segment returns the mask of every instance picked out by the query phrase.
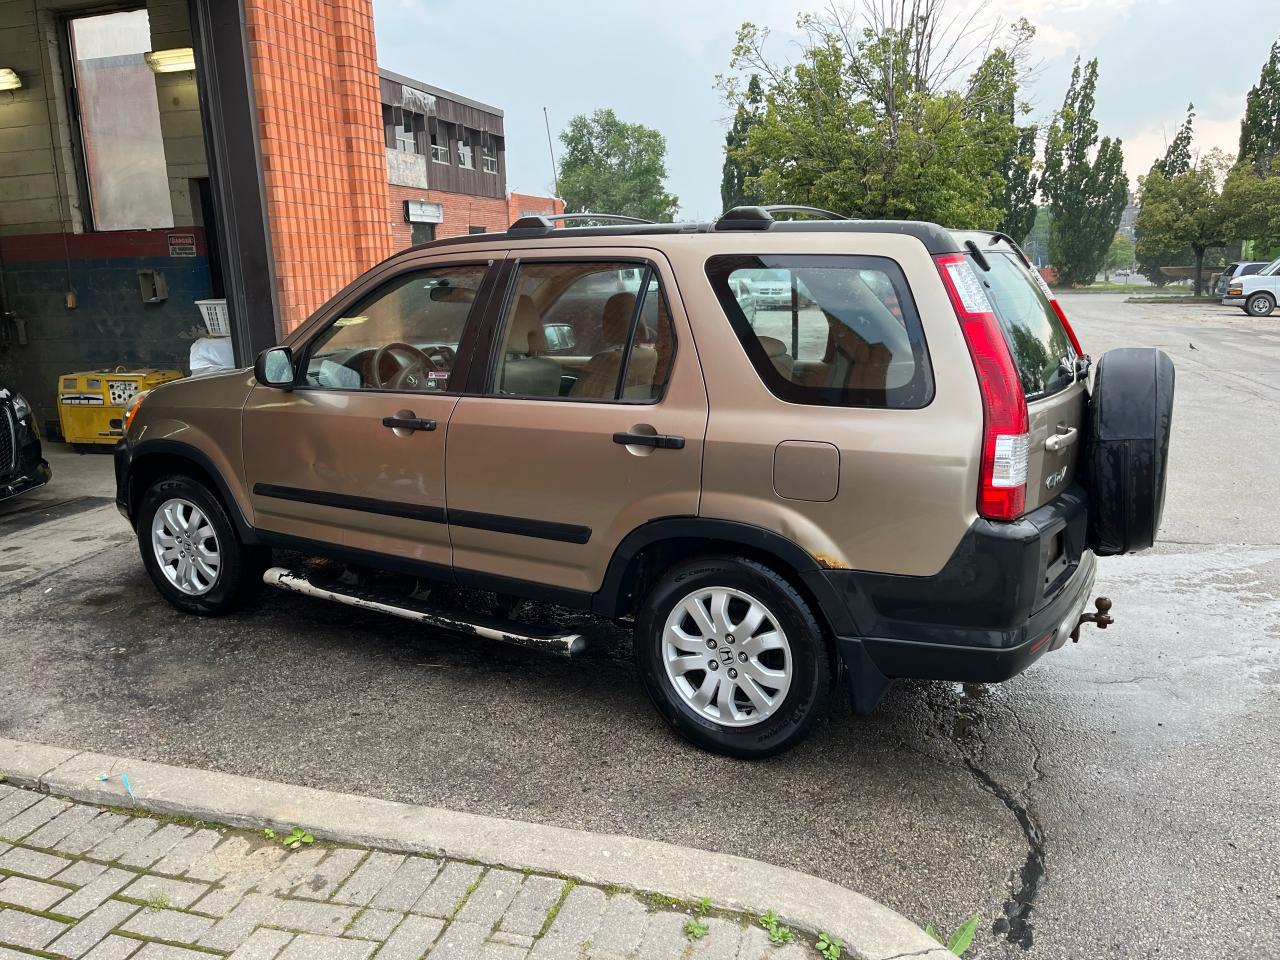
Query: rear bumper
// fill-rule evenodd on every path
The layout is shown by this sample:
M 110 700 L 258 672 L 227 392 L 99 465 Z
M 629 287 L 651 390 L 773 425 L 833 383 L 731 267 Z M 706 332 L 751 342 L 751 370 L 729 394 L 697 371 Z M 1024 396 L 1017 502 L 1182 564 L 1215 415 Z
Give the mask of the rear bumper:
M 850 670 L 873 666 L 885 678 L 914 678 L 996 683 L 1015 675 L 1048 650 L 1059 648 L 1070 633 L 1093 588 L 1097 562 L 1086 546 L 1088 503 L 1083 489 L 1077 485 L 1014 523 L 975 522 L 940 573 L 925 577 L 892 576 L 855 571 L 824 571 L 824 576 L 839 600 L 841 621 L 854 627 L 837 637 L 839 651 Z
M 871 638 L 838 638 L 838 648 L 844 663 L 870 662 L 885 679 L 908 678 L 983 683 L 995 683 L 1007 680 L 1021 672 L 1046 653 L 1061 646 L 1070 635 L 1089 600 L 1096 574 L 1096 561 L 1091 553 L 1086 552 L 1068 584 L 1053 601 L 1029 619 L 1020 632 L 1024 639 L 1012 646 L 997 648 L 881 637 Z

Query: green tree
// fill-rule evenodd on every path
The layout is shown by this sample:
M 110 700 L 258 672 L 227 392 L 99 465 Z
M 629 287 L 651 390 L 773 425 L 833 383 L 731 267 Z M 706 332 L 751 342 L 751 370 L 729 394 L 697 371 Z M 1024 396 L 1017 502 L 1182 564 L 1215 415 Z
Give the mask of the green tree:
M 1036 198 L 1040 183 L 1035 172 L 1035 161 L 1037 128 L 1033 125 L 1020 127 L 1019 136 L 1012 150 L 1008 151 L 1003 159 L 1001 174 L 1005 182 L 1003 205 L 1004 214 L 998 228 L 1021 244 L 1031 233 L 1034 227 L 1037 214 Z
M 1185 246 L 1179 244 L 1169 249 L 1156 242 L 1142 243 L 1142 226 L 1136 227 L 1137 237 L 1137 261 L 1138 271 L 1159 288 L 1167 285 L 1171 279 L 1161 268 L 1179 265 L 1184 262 L 1188 252 Z M 1172 141 L 1168 143 L 1164 155 L 1156 160 L 1150 172 L 1159 173 L 1167 180 L 1185 173 L 1191 169 L 1191 154 L 1194 114 L 1193 105 L 1189 104 L 1186 117 Z
M 732 149 L 737 162 L 756 171 L 745 178 L 748 189 L 777 202 L 807 204 L 865 216 L 930 220 L 956 226 L 994 227 L 1002 221 L 1005 182 L 1000 173 L 1001 161 L 1019 136 L 1007 105 L 1017 101 L 1018 72 L 1034 29 L 1024 20 L 977 67 L 953 53 L 973 39 L 957 40 L 955 22 L 942 17 L 943 2 L 921 5 L 891 4 L 848 10 L 833 5 L 825 14 L 801 16 L 800 25 L 807 35 L 796 64 L 777 64 L 764 51 L 769 32 L 747 22 L 740 30 L 731 65 L 737 73 L 718 81 L 728 103 L 734 108 L 748 104 L 749 90 L 739 86 L 742 74 L 758 74 L 764 94 L 763 113 L 747 132 L 745 145 Z
M 1053 217 L 1050 235 L 1050 258 L 1063 285 L 1086 285 L 1094 281 L 1101 267 L 1128 200 L 1128 182 L 1124 172 L 1121 141 L 1105 137 L 1098 140 L 1098 125 L 1093 116 L 1097 71 L 1097 59 L 1091 60 L 1082 71 L 1078 57 L 1063 106 L 1048 129 L 1041 187 Z
M 728 210 L 738 206 L 764 204 L 766 200 L 754 183 L 760 172 L 758 166 L 744 151 L 751 128 L 759 123 L 763 110 L 764 93 L 758 74 L 751 74 L 742 102 L 738 104 L 733 124 L 726 136 L 721 191 L 723 210 Z
M 1259 177 L 1252 165 L 1238 165 L 1228 175 L 1223 186 L 1220 203 L 1228 237 L 1237 241 L 1252 240 L 1264 251 L 1280 246 L 1280 173 L 1267 177 Z
M 1171 178 L 1186 172 L 1192 167 L 1191 148 L 1193 136 L 1194 105 L 1189 103 L 1185 120 L 1172 140 L 1167 146 L 1165 154 L 1154 163 L 1152 169 L 1157 171 L 1167 178 Z
M 999 47 L 984 59 L 970 79 L 968 116 L 973 122 L 974 133 L 984 143 L 1003 146 L 995 171 L 998 177 L 998 208 L 1003 212 L 997 228 L 1021 243 L 1031 231 L 1035 217 L 1035 198 L 1038 191 L 1038 179 L 1035 173 L 1036 125 L 1017 126 L 1017 119 L 1030 108 L 1018 100 L 1019 66 L 1016 59 L 1008 50 Z
M 1117 231 L 1108 249 L 1103 265 L 1104 280 L 1109 282 L 1112 273 L 1129 267 L 1134 263 L 1135 243 L 1122 233 Z
M 1203 268 L 1206 250 L 1227 244 L 1228 224 L 1221 201 L 1219 179 L 1223 171 L 1221 161 L 1211 156 L 1185 172 L 1170 178 L 1154 169 L 1143 180 L 1141 186 L 1141 207 L 1138 215 L 1139 249 L 1147 247 L 1156 252 L 1190 253 L 1195 259 L 1194 295 L 1201 296 Z
M 587 211 L 625 215 L 664 222 L 673 221 L 679 198 L 666 192 L 666 140 L 658 131 L 639 124 L 622 122 L 611 109 L 600 109 L 589 115 L 576 115 L 559 135 L 565 149 L 559 172 L 559 186 L 567 209 L 576 212 Z
M 1280 173 L 1280 108 L 1280 39 L 1272 45 L 1269 58 L 1263 67 L 1258 83 L 1251 88 L 1246 99 L 1246 110 L 1242 123 L 1238 155 L 1241 163 L 1251 163 L 1260 177 L 1265 177 L 1274 172 Z

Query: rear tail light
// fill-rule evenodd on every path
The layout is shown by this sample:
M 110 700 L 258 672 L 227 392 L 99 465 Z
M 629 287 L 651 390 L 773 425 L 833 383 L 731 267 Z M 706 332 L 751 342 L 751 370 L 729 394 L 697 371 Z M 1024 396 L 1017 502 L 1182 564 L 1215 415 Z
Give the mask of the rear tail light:
M 1023 390 L 1013 359 L 993 308 L 980 280 L 963 254 L 949 254 L 935 257 L 938 270 L 960 324 L 979 379 L 984 415 L 984 425 L 977 509 L 981 516 L 996 520 L 1012 520 L 1021 515 L 1025 507 L 1030 447 L 1028 412 Z
M 1031 265 L 1029 268 L 1060 321 L 1075 351 L 1077 357 L 1085 356 L 1079 341 L 1059 302 L 1038 269 Z

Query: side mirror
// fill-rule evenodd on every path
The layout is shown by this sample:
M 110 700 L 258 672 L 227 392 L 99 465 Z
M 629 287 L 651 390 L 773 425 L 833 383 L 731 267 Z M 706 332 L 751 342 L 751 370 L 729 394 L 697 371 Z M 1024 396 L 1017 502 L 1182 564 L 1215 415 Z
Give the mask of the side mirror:
M 254 368 L 254 373 L 258 383 L 267 386 L 288 389 L 294 385 L 295 375 L 292 350 L 288 347 L 273 347 L 262 351 L 257 357 Z

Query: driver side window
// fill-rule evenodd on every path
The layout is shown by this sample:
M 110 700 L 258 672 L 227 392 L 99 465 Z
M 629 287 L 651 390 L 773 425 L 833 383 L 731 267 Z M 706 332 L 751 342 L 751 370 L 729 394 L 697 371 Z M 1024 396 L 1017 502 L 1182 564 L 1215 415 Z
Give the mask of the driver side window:
M 311 343 L 306 368 L 306 384 L 316 387 L 345 390 L 392 390 L 400 392 L 438 392 L 448 390 L 456 353 L 487 266 L 476 264 L 425 269 L 399 276 L 351 306 Z

